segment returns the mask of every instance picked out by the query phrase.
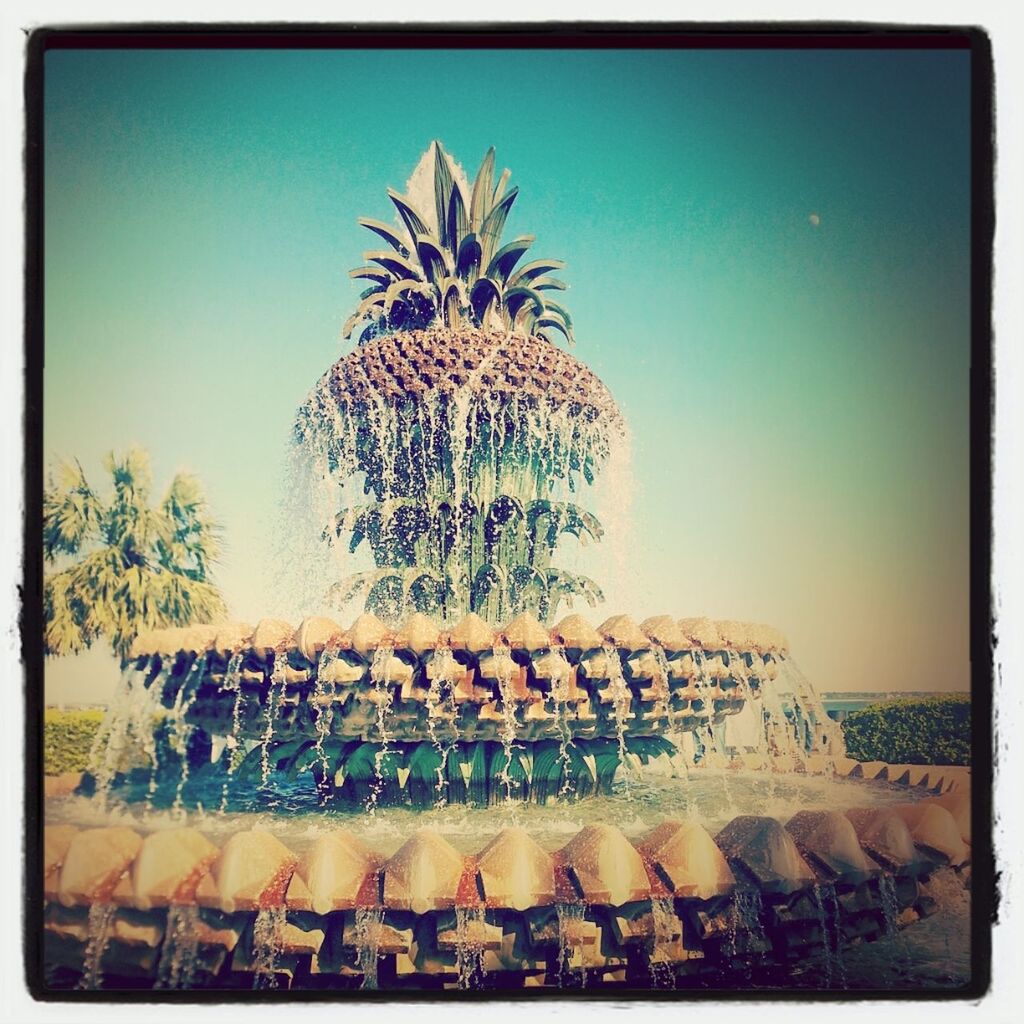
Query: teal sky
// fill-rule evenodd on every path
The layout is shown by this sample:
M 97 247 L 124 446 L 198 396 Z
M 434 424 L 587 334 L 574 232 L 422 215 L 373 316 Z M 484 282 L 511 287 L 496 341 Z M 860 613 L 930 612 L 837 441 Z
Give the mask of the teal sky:
M 46 56 L 45 106 L 46 301 L 45 454 L 77 456 L 98 484 L 103 453 L 136 442 L 150 449 L 161 487 L 178 467 L 199 473 L 227 533 L 219 578 L 234 616 L 297 615 L 266 582 L 278 543 L 282 460 L 294 411 L 323 370 L 346 350 L 339 333 L 360 289 L 346 277 L 374 238 L 354 223 L 359 214 L 391 220 L 385 187 L 402 188 L 424 148 L 437 136 L 472 175 L 489 144 L 521 190 L 507 230 L 537 235 L 534 252 L 564 258 L 579 355 L 610 385 L 633 431 L 631 528 L 610 517 L 606 545 L 562 558 L 603 583 L 609 602 L 589 615 L 698 614 L 772 622 L 789 634 L 794 653 L 819 689 L 960 689 L 968 686 L 969 56 L 964 52 L 57 52 Z M 49 666 L 51 698 L 72 699 L 110 678 L 105 654 Z

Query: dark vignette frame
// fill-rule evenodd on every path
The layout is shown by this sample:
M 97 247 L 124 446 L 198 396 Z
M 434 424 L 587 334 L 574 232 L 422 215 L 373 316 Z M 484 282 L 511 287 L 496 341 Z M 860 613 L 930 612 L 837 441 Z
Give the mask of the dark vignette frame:
M 25 85 L 25 351 L 23 576 L 20 625 L 25 694 L 25 839 L 23 936 L 27 987 L 34 999 L 50 1002 L 412 1002 L 564 1000 L 816 1000 L 832 1002 L 866 999 L 913 1000 L 978 999 L 988 992 L 991 980 L 991 926 L 997 919 L 999 897 L 993 845 L 993 771 L 994 767 L 993 654 L 998 641 L 992 603 L 993 340 L 992 293 L 994 218 L 993 66 L 990 40 L 982 29 L 850 23 L 618 23 L 551 22 L 536 24 L 299 25 L 282 23 L 253 24 L 50 27 L 36 30 L 28 37 Z M 972 791 L 971 982 L 959 989 L 825 991 L 790 989 L 685 989 L 668 992 L 631 989 L 566 991 L 451 992 L 215 991 L 152 992 L 147 990 L 78 992 L 47 990 L 42 956 L 43 735 L 42 556 L 44 305 L 44 238 L 43 177 L 44 57 L 50 49 L 153 49 L 682 49 L 968 49 L 971 59 L 971 202 L 970 529 L 970 645 L 972 712 Z

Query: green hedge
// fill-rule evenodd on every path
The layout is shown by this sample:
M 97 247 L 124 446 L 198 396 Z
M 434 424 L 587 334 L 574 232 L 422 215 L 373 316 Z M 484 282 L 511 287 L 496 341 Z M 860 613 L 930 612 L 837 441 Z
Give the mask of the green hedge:
M 44 733 L 43 754 L 45 775 L 57 775 L 74 771 L 84 771 L 88 766 L 89 753 L 96 733 L 105 713 L 97 709 L 84 709 L 63 711 L 55 708 L 47 708 L 44 712 Z
M 957 696 L 895 700 L 874 704 L 850 714 L 842 724 L 848 757 L 862 761 L 882 761 L 895 764 L 970 765 L 971 710 L 969 696 Z

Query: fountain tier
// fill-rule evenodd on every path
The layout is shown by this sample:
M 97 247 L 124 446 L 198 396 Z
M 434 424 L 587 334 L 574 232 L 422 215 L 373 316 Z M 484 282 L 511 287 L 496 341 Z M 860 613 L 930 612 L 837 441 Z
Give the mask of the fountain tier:
M 515 826 L 478 838 L 470 853 L 455 848 L 433 828 L 416 829 L 388 854 L 342 828 L 327 828 L 305 843 L 289 845 L 267 831 L 241 830 L 210 838 L 195 828 L 169 828 L 144 834 L 125 826 L 48 825 L 45 837 L 46 960 L 65 978 L 111 987 L 177 983 L 216 988 L 281 983 L 303 988 L 564 987 L 612 983 L 635 988 L 732 985 L 737 977 L 822 963 L 835 984 L 842 976 L 843 957 L 852 944 L 890 939 L 904 926 L 929 915 L 969 871 L 969 794 L 959 789 L 914 802 L 848 810 L 799 810 L 785 823 L 752 813 L 733 817 L 713 836 L 696 820 L 668 820 L 631 839 L 611 824 L 590 823 L 554 850 L 540 845 L 528 830 Z M 188 943 L 182 943 L 182 920 L 188 922 Z
M 147 728 L 146 709 L 169 720 L 164 730 L 186 771 L 216 761 L 223 769 L 225 800 L 235 776 L 269 785 L 275 771 L 310 772 L 322 794 L 357 802 L 490 802 L 510 798 L 540 800 L 610 791 L 617 769 L 676 753 L 683 733 L 697 735 L 691 745 L 703 755 L 722 721 L 760 698 L 788 661 L 785 639 L 770 628 L 734 622 L 656 617 L 639 625 L 626 616 L 611 617 L 596 628 L 576 614 L 548 629 L 525 613 L 496 630 L 471 613 L 447 631 L 419 612 L 393 630 L 371 614 L 362 615 L 347 630 L 327 618 L 306 619 L 297 630 L 281 621 L 157 631 L 141 635 L 132 648 L 121 718 L 143 736 Z M 784 713 L 771 725 L 788 733 L 790 754 L 803 756 L 828 750 L 816 733 L 827 721 L 805 723 L 810 735 L 801 739 Z M 106 745 L 119 738 L 115 709 Z

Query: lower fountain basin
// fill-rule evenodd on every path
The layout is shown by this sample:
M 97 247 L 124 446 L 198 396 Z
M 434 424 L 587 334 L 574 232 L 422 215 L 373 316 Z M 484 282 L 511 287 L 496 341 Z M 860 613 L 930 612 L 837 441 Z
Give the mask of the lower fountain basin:
M 638 989 L 729 986 L 740 976 L 747 985 L 869 988 L 879 984 L 879 968 L 913 985 L 914 971 L 943 963 L 948 984 L 964 983 L 969 846 L 962 788 L 949 794 L 888 781 L 700 769 L 687 780 L 648 776 L 619 782 L 620 792 L 570 806 L 444 807 L 423 813 L 388 807 L 352 815 L 270 803 L 262 813 L 210 814 L 111 804 L 74 796 L 48 801 L 45 927 L 55 984 L 164 987 L 463 988 L 577 987 L 599 984 Z M 939 912 L 940 924 L 923 921 L 927 955 L 916 955 L 901 929 Z M 850 948 L 864 943 L 884 945 L 888 953 L 860 957 Z M 943 790 L 946 778 L 933 769 L 916 776 Z

